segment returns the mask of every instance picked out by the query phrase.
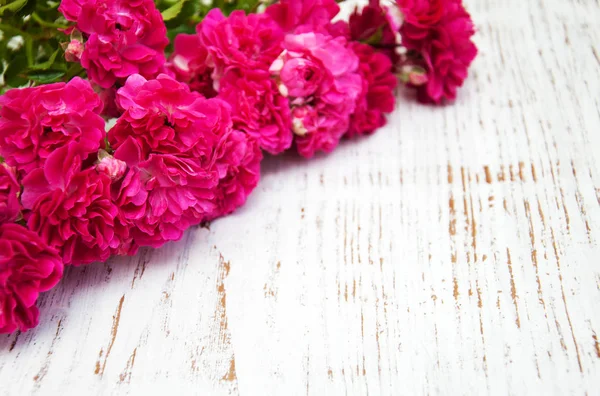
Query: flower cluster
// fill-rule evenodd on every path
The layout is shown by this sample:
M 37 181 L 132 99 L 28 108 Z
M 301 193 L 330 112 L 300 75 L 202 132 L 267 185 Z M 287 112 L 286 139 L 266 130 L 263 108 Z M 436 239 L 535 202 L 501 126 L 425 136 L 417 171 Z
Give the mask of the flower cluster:
M 147 246 L 157 247 L 168 241 L 178 240 L 187 228 L 231 212 L 244 203 L 248 195 L 258 183 L 261 154 L 256 143 L 248 136 L 232 129 L 231 110 L 227 103 L 219 99 L 206 99 L 196 92 L 190 91 L 187 85 L 180 83 L 165 75 L 159 75 L 157 79 L 148 81 L 139 75 L 132 75 L 117 93 L 117 103 L 125 111 L 108 134 L 108 139 L 115 152 L 112 162 L 116 162 L 113 179 L 123 178 L 115 183 L 113 193 L 120 210 L 118 220 L 129 231 L 125 240 L 128 247 Z M 231 175 L 244 174 L 239 179 Z
M 469 14 L 465 9 L 461 0 L 396 0 L 398 15 L 391 9 L 382 6 L 379 0 L 369 0 L 369 4 L 360 11 L 356 10 L 350 17 L 350 30 L 352 39 L 369 44 L 389 57 L 401 79 L 408 86 L 416 89 L 419 101 L 438 104 L 456 99 L 458 87 L 462 86 L 468 74 L 468 70 L 477 53 L 477 48 L 471 39 L 475 32 L 474 25 Z
M 69 82 L 11 91 L 4 96 L 0 113 L 0 153 L 5 161 L 0 167 L 0 223 L 25 229 L 19 236 L 32 243 L 26 245 L 21 239 L 9 240 L 19 232 L 10 227 L 3 237 L 10 246 L 3 249 L 0 258 L 0 302 L 6 306 L 2 309 L 3 329 L 27 329 L 37 321 L 37 312 L 32 307 L 38 294 L 54 284 L 63 265 L 81 265 L 107 260 L 110 256 L 133 254 L 142 246 L 158 247 L 168 241 L 178 240 L 187 228 L 229 213 L 243 204 L 258 182 L 262 155 L 257 143 L 250 135 L 233 129 L 230 105 L 220 99 L 207 99 L 187 86 L 164 74 L 150 81 L 134 73 L 116 93 L 116 103 L 123 113 L 106 134 L 100 99 L 87 81 L 76 78 Z M 29 249 L 36 249 L 36 256 L 23 268 Z M 19 282 L 27 284 L 27 298 L 19 296 Z M 39 271 L 34 285 L 20 270 L 31 276 Z
M 4 157 L 7 164 L 15 168 L 20 176 L 24 177 L 33 170 L 44 166 L 47 160 L 57 149 L 70 145 L 77 146 L 77 154 L 82 162 L 99 150 L 104 138 L 104 120 L 98 114 L 102 108 L 102 103 L 86 81 L 79 78 L 75 78 L 67 83 L 58 83 L 31 88 L 12 90 L 0 97 L 0 154 Z
M 462 85 L 467 76 L 469 66 L 476 56 L 478 50 L 470 38 L 475 32 L 473 22 L 463 6 L 460 0 L 397 0 L 405 18 L 400 30 L 403 45 L 416 56 L 408 60 L 409 67 L 420 66 L 426 70 L 426 79 L 417 84 L 419 97 L 424 102 L 440 103 L 441 101 L 455 99 L 457 88 Z
M 165 61 L 164 50 L 168 44 L 167 31 L 160 14 L 152 0 L 62 0 L 59 9 L 67 20 L 75 22 L 75 28 L 86 38 L 85 45 L 77 41 L 71 41 L 66 54 L 73 60 L 80 60 L 90 79 L 103 88 L 110 88 L 117 82 L 124 82 L 126 78 L 133 74 L 140 74 L 147 78 L 153 78 L 162 70 Z
M 39 312 L 35 304 L 40 293 L 48 290 L 55 286 L 63 275 L 63 264 L 57 252 L 43 241 L 37 233 L 29 230 L 23 226 L 12 223 L 0 224 L 0 333 L 10 333 L 18 329 L 25 331 L 38 325 Z
M 20 186 L 16 178 L 16 174 L 15 169 L 4 163 L 0 165 L 0 224 L 14 222 L 19 219 L 21 211 L 21 205 L 19 197 L 20 193 Z
M 459 0 L 398 0 L 402 24 L 391 9 L 374 0 L 350 17 L 349 22 L 333 20 L 340 10 L 336 0 L 282 0 L 266 8 L 265 13 L 247 13 L 237 10 L 227 16 L 219 9 L 210 10 L 194 30 L 175 35 L 171 54 L 164 54 L 169 42 L 163 18 L 152 0 L 62 0 L 59 9 L 72 25 L 66 29 L 72 39 L 64 44 L 66 61 L 80 63 L 89 80 L 78 77 L 63 82 L 10 90 L 0 97 L 0 332 L 24 331 L 38 324 L 37 297 L 57 284 L 66 265 L 78 266 L 106 260 L 115 255 L 133 255 L 142 247 L 158 247 L 181 238 L 187 228 L 230 214 L 245 203 L 259 181 L 263 151 L 275 156 L 293 148 L 304 158 L 333 151 L 342 139 L 371 134 L 386 123 L 386 114 L 393 112 L 398 78 L 417 89 L 421 99 L 437 103 L 454 98 L 477 51 L 470 40 L 474 26 Z
M 217 9 L 211 11 L 197 28 L 197 36 L 184 36 L 176 39 L 175 50 L 168 63 L 168 67 L 180 81 L 188 83 L 195 90 L 206 95 L 215 95 L 232 105 L 234 127 L 256 140 L 262 149 L 272 154 L 279 154 L 294 145 L 302 156 L 311 157 L 318 152 L 331 152 L 343 137 L 373 132 L 376 127 L 383 125 L 383 113 L 392 111 L 394 104 L 393 91 L 396 85 L 391 63 L 388 59 L 374 52 L 366 54 L 357 41 L 351 41 L 350 26 L 345 22 L 331 22 L 340 9 L 334 0 L 295 1 L 284 0 L 267 8 L 264 14 L 246 14 L 237 10 L 227 18 Z M 193 52 L 188 49 L 192 45 L 199 49 Z M 370 86 L 376 80 L 377 87 Z M 367 105 L 367 97 L 373 98 Z

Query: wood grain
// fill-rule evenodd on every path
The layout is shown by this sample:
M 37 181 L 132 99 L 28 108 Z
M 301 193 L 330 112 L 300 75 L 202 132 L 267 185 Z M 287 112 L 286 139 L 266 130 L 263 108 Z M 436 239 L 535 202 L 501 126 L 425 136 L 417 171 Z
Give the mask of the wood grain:
M 415 104 L 404 91 L 388 126 L 373 137 L 344 143 L 334 154 L 306 162 L 293 155 L 265 159 L 263 182 L 245 207 L 235 215 L 187 233 L 184 239 L 163 249 L 84 268 L 70 268 L 60 286 L 41 298 L 41 327 L 26 333 L 0 337 L 0 394 L 138 394 L 142 392 L 169 392 L 173 394 L 316 395 L 326 394 L 379 395 L 418 394 L 596 394 L 600 388 L 600 162 L 600 46 L 600 5 L 594 1 L 468 0 L 468 5 L 479 28 L 477 39 L 481 52 L 467 83 L 454 106 L 435 108 Z

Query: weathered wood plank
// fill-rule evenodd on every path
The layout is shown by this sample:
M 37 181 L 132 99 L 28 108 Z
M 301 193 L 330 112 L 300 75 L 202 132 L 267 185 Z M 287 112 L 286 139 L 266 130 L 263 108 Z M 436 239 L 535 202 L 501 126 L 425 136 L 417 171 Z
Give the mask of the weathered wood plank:
M 118 394 L 159 391 L 207 394 L 574 394 L 595 393 L 600 386 L 600 246 L 600 114 L 599 97 L 600 9 L 597 2 L 572 0 L 563 2 L 472 0 L 467 1 L 478 25 L 481 54 L 456 105 L 440 108 L 424 107 L 407 100 L 405 91 L 388 127 L 369 139 L 344 143 L 335 154 L 308 162 L 291 155 L 265 160 L 263 182 L 246 207 L 235 215 L 187 233 L 185 240 L 156 251 L 145 251 L 137 257 L 79 269 L 69 269 L 61 286 L 42 297 L 42 326 L 28 333 L 0 337 L 0 394 L 48 394 L 54 391 Z

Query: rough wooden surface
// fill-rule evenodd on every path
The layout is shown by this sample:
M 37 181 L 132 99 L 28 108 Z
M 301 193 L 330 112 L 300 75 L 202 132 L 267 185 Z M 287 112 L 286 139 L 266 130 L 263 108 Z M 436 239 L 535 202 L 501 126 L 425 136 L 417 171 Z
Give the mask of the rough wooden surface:
M 69 269 L 60 287 L 42 297 L 42 326 L 27 333 L 0 337 L 0 394 L 138 394 L 143 391 L 177 394 L 310 395 L 334 394 L 371 395 L 428 394 L 597 394 L 600 384 L 600 115 L 600 6 L 596 1 L 471 0 L 467 3 L 478 25 L 481 54 L 456 105 L 440 108 L 424 107 L 410 102 L 404 93 L 389 126 L 371 138 L 345 143 L 334 154 L 307 162 L 292 155 L 265 160 L 263 182 L 240 213 L 188 233 L 183 241 L 136 257 L 78 269 Z

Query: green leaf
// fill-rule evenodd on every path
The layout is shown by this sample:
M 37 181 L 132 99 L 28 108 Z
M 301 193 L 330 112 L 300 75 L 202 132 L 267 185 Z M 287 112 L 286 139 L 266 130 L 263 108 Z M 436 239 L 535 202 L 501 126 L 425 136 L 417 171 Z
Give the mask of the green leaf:
M 27 57 L 23 54 L 19 54 L 9 63 L 5 71 L 4 76 L 5 81 L 9 86 L 14 87 L 18 87 L 25 84 L 29 81 L 24 74 L 23 74 L 27 67 Z
M 184 3 L 188 0 L 179 0 L 179 1 L 161 13 L 162 16 L 164 21 L 168 21 L 175 18 L 179 15 L 182 10 Z
M 183 25 L 191 25 L 191 27 L 195 27 L 195 24 L 191 24 L 189 23 L 191 16 L 197 14 L 198 8 L 198 4 L 193 1 L 186 1 L 182 7 L 181 12 L 174 18 L 164 22 L 168 30 L 177 28 Z
M 46 84 L 55 82 L 60 81 L 62 76 L 66 75 L 64 71 L 58 71 L 51 70 L 47 71 L 41 71 L 37 73 L 33 73 L 28 75 L 29 79 L 39 84 Z
M 10 35 L 8 37 L 16 36 L 20 35 L 24 37 L 28 37 L 30 36 L 28 33 L 21 30 L 20 29 L 5 23 L 0 23 L 0 30 L 1 30 L 5 33 L 5 37 L 7 37 L 6 34 Z
M 182 24 L 173 29 L 169 29 L 167 33 L 168 37 L 171 42 L 172 43 L 177 35 L 182 33 L 187 34 L 194 34 L 195 32 L 195 26 L 193 26 Z
M 17 13 L 18 16 L 23 17 L 31 14 L 35 9 L 37 4 L 37 0 L 27 0 L 26 5 L 21 8 Z
M 59 7 L 60 3 L 60 1 L 52 1 L 48 0 L 46 3 L 51 9 L 55 9 Z
M 31 16 L 37 23 L 44 27 L 51 28 L 61 29 L 65 29 L 69 27 L 69 25 L 67 24 L 63 24 L 54 22 L 50 22 L 46 21 L 39 15 L 35 12 L 34 11 L 31 15 Z
M 76 76 L 81 76 L 84 72 L 84 70 L 80 63 L 74 63 L 67 69 L 66 74 L 65 81 L 67 81 L 71 79 Z
M 383 37 L 383 33 L 382 28 L 378 28 L 376 32 L 371 35 L 368 39 L 361 41 L 364 43 L 373 46 L 380 43 Z
M 15 0 L 8 3 L 8 4 L 1 7 L 0 8 L 0 16 L 2 16 L 3 15 L 5 11 L 16 12 L 18 11 L 26 5 L 27 1 L 28 0 Z
M 48 60 L 42 63 L 36 64 L 30 67 L 29 66 L 29 70 L 46 70 L 50 68 L 54 63 L 58 54 L 59 54 L 60 50 L 61 49 L 57 49 L 50 57 Z
M 24 37 L 25 42 L 24 43 L 25 50 L 27 59 L 28 65 L 29 66 L 33 65 L 35 56 L 34 53 L 33 43 L 33 39 L 30 37 Z

